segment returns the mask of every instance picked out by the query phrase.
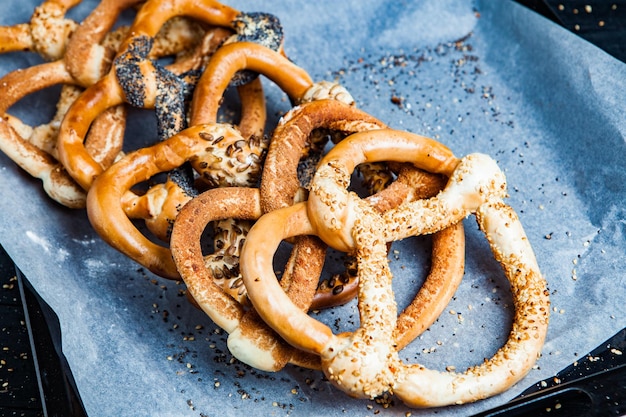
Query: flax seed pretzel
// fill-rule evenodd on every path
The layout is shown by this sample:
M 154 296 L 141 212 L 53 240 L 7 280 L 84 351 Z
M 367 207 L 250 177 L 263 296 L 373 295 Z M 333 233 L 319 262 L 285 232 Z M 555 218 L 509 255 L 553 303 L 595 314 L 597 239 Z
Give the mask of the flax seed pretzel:
M 160 113 L 158 118 L 159 130 L 170 129 L 170 125 L 180 126 L 183 122 L 179 117 L 170 115 L 170 106 L 177 107 L 181 105 L 180 96 L 186 94 L 189 88 L 183 80 L 148 58 L 154 41 L 154 37 L 168 20 L 175 17 L 186 16 L 207 24 L 241 31 L 240 24 L 242 16 L 253 17 L 254 22 L 267 15 L 242 13 L 213 0 L 200 2 L 188 0 L 149 0 L 142 6 L 129 30 L 129 35 L 122 44 L 110 71 L 82 94 L 70 109 L 60 128 L 59 155 L 63 164 L 70 174 L 85 190 L 89 189 L 93 181 L 103 170 L 84 149 L 84 139 L 89 127 L 96 116 L 109 107 L 126 102 L 138 108 L 155 108 Z M 179 108 L 175 108 L 174 114 L 180 114 Z M 282 31 L 278 30 L 278 37 L 282 36 Z M 270 29 L 278 29 L 270 24 Z
M 324 158 L 315 176 L 308 202 L 267 213 L 252 226 L 242 253 L 241 267 L 251 302 L 264 320 L 286 340 L 297 348 L 322 356 L 322 370 L 333 384 L 350 395 L 359 398 L 372 398 L 391 391 L 408 405 L 415 407 L 431 407 L 475 401 L 502 392 L 524 376 L 539 356 L 546 335 L 549 310 L 548 292 L 531 247 L 516 214 L 501 199 L 506 196 L 506 180 L 494 160 L 483 154 L 472 154 L 458 160 L 441 144 L 419 136 L 388 129 L 355 134 L 340 143 Z M 385 243 L 389 239 L 434 232 L 458 221 L 470 213 L 474 214 L 511 286 L 515 308 L 514 322 L 507 342 L 493 357 L 463 373 L 434 371 L 419 365 L 406 365 L 399 358 L 392 339 L 396 313 Z M 274 251 L 282 239 L 299 234 L 317 234 L 328 244 L 342 250 L 356 248 L 359 255 L 359 297 L 360 327 L 354 332 L 334 335 L 331 329 L 303 313 L 285 296 L 273 274 L 271 263 Z M 380 215 L 355 195 L 344 190 L 357 163 L 372 160 L 409 161 L 421 169 L 451 175 L 446 188 L 434 198 L 410 202 Z
M 0 27 L 0 53 L 23 51 L 30 51 L 38 53 L 46 60 L 50 61 L 62 58 L 65 51 L 68 39 L 77 26 L 76 22 L 65 18 L 66 12 L 83 0 L 46 0 L 40 5 L 36 7 L 29 23 L 22 23 L 12 26 L 6 26 Z

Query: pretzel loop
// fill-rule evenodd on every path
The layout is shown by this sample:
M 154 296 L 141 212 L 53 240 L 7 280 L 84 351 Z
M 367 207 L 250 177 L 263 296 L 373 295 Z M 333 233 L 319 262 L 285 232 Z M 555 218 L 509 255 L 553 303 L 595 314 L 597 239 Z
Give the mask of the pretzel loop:
M 356 247 L 351 231 L 358 216 L 354 209 L 356 204 L 361 199 L 354 193 L 348 192 L 347 188 L 350 182 L 350 177 L 356 166 L 362 163 L 375 160 L 384 161 L 403 161 L 408 160 L 416 166 L 429 172 L 449 175 L 458 161 L 449 149 L 434 140 L 416 135 L 411 136 L 406 132 L 388 129 L 376 132 L 376 138 L 384 137 L 385 141 L 366 140 L 374 135 L 374 132 L 360 132 L 341 142 L 324 158 L 325 163 L 318 168 L 309 196 L 308 205 L 309 216 L 320 236 L 329 246 L 341 251 L 348 252 Z M 393 142 L 394 146 L 386 146 L 388 142 Z M 359 142 L 360 137 L 366 139 Z

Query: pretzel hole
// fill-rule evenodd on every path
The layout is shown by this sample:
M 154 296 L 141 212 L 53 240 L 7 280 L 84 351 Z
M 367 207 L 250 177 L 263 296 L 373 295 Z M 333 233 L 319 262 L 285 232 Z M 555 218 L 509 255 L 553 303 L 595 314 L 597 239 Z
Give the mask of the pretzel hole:
M 430 327 L 438 332 L 426 331 L 406 349 L 399 352 L 400 358 L 408 363 L 419 363 L 431 369 L 440 371 L 455 370 L 459 372 L 482 363 L 484 359 L 493 357 L 497 350 L 507 341 L 513 320 L 514 308 L 509 283 L 503 273 L 502 268 L 494 258 L 483 233 L 478 229 L 474 217 L 464 220 L 466 241 L 466 269 L 457 293 L 462 292 L 460 296 L 455 295 L 439 317 Z M 393 260 L 390 264 L 394 278 L 394 289 L 399 311 L 403 308 L 403 300 L 412 297 L 396 287 L 397 282 L 406 276 L 406 271 L 396 269 Z M 401 254 L 410 254 L 413 247 L 411 238 L 393 243 L 392 252 L 395 247 Z M 476 337 L 475 331 L 470 329 L 481 328 L 480 337 Z M 426 267 L 431 264 L 429 259 L 419 265 Z M 427 244 L 430 240 L 427 235 L 419 238 L 425 239 Z M 490 340 L 495 342 L 487 344 L 483 340 Z
M 21 98 L 9 108 L 9 113 L 23 121 L 25 123 L 33 127 L 41 125 L 48 124 L 54 116 L 56 112 L 56 107 L 61 95 L 62 85 L 54 85 L 24 96 Z M 37 108 L 37 112 L 32 110 Z

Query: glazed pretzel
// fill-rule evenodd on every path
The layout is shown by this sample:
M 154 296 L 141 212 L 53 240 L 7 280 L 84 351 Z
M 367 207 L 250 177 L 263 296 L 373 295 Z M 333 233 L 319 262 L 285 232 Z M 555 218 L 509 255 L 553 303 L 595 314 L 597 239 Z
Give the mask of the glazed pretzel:
M 69 110 L 61 125 L 59 137 L 59 155 L 63 164 L 73 178 L 87 191 L 94 180 L 104 169 L 93 160 L 84 147 L 84 138 L 94 118 L 109 107 L 126 102 L 138 108 L 154 108 L 159 97 L 163 97 L 163 104 L 156 109 L 162 109 L 159 119 L 159 131 L 173 124 L 180 127 L 183 121 L 176 117 L 170 117 L 169 106 L 181 106 L 180 97 L 189 89 L 181 79 L 147 58 L 151 50 L 154 37 L 162 27 L 165 22 L 174 17 L 185 16 L 207 24 L 242 31 L 241 26 L 242 16 L 251 16 L 212 0 L 200 2 L 188 0 L 149 0 L 140 9 L 115 59 L 111 70 L 83 93 Z M 253 21 L 263 19 L 265 15 L 255 14 Z M 182 109 L 176 108 L 176 115 Z M 171 96 L 178 96 L 174 101 Z M 282 36 L 282 31 L 277 35 Z
M 0 53 L 23 51 L 29 51 L 36 52 L 48 61 L 61 59 L 65 51 L 68 39 L 77 26 L 76 22 L 65 18 L 66 12 L 83 0 L 46 0 L 40 5 L 36 7 L 29 23 L 21 23 L 16 25 L 0 27 Z
M 442 145 L 420 136 L 387 130 L 354 135 L 337 145 L 325 158 L 316 174 L 308 202 L 265 214 L 251 229 L 241 257 L 241 268 L 251 301 L 264 320 L 293 346 L 322 356 L 322 369 L 331 382 L 351 396 L 365 398 L 375 397 L 387 391 L 392 392 L 408 405 L 416 407 L 440 406 L 475 401 L 505 390 L 525 375 L 539 356 L 547 329 L 549 302 L 545 281 L 540 272 L 528 240 L 516 215 L 501 199 L 506 196 L 506 181 L 496 163 L 484 154 L 472 154 L 459 161 Z M 486 235 L 496 259 L 500 262 L 511 285 L 516 312 L 508 341 L 491 359 L 462 373 L 432 371 L 421 365 L 406 365 L 399 359 L 392 341 L 395 307 L 385 246 L 387 239 L 433 232 L 459 221 L 470 213 L 476 214 L 479 226 Z M 337 336 L 326 326 L 303 313 L 284 295 L 273 274 L 271 263 L 274 251 L 282 239 L 299 234 L 316 234 L 341 251 L 355 247 L 360 256 L 359 269 L 359 309 L 362 323 L 357 331 Z M 451 175 L 447 187 L 435 198 L 408 203 L 380 216 L 353 194 L 344 189 L 356 164 L 374 160 L 408 161 L 425 170 Z

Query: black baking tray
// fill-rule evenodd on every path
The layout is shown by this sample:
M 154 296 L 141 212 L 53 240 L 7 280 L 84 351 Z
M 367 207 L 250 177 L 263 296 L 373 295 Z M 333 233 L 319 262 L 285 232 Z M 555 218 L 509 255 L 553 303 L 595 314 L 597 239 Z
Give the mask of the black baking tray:
M 26 278 L 14 264 L 4 248 L 0 246 L 0 316 L 1 320 L 0 327 L 0 416 L 49 417 L 80 417 L 87 416 L 69 366 L 62 351 L 61 334 L 58 318 L 53 311 L 39 296 Z

